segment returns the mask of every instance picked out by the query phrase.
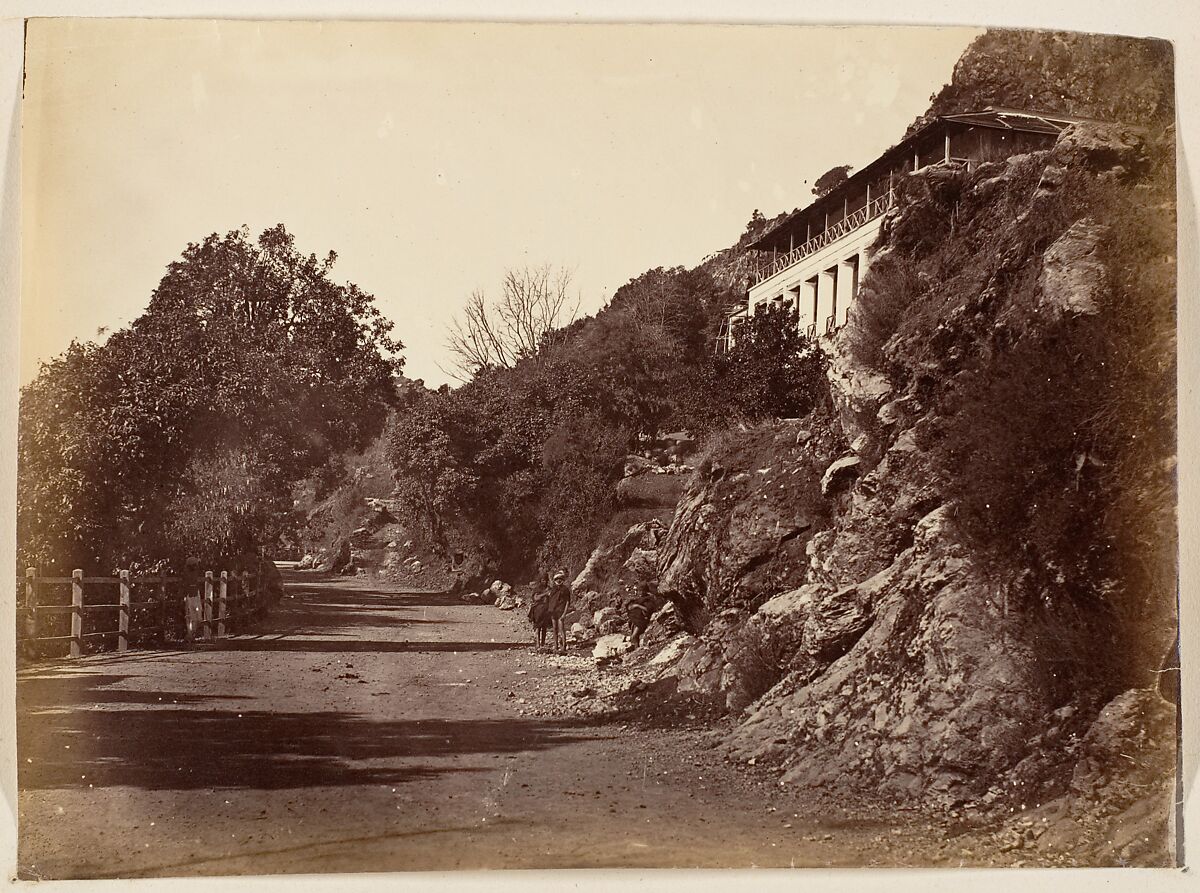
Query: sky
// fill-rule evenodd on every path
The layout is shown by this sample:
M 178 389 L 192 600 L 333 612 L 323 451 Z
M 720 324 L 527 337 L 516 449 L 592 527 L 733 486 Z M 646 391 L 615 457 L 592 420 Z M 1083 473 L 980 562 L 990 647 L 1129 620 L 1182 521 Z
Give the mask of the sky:
M 546 263 L 571 270 L 583 313 L 595 312 L 623 284 L 653 266 L 691 266 L 737 239 L 756 207 L 769 216 L 809 203 L 812 181 L 835 164 L 862 166 L 896 141 L 950 76 L 955 61 L 979 29 L 884 27 L 613 25 L 41 19 L 29 22 L 22 122 L 22 292 L 20 381 L 26 383 L 73 339 L 96 340 L 139 316 L 165 268 L 191 242 L 247 224 L 253 234 L 282 221 L 305 253 L 338 252 L 333 277 L 371 292 L 405 346 L 405 374 L 434 386 L 451 380 L 446 328 L 475 289 L 496 295 L 506 269 Z

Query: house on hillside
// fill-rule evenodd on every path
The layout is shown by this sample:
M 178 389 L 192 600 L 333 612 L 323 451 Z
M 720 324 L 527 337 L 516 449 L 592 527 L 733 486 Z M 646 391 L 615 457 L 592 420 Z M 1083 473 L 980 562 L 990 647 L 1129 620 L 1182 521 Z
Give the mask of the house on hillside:
M 896 179 L 925 168 L 963 166 L 971 170 L 975 165 L 1049 147 L 1066 127 L 1083 119 L 1054 114 L 988 106 L 984 111 L 936 117 L 808 206 L 793 213 L 749 245 L 763 257 L 750 278 L 746 303 L 732 308 L 722 327 L 719 347 L 727 351 L 736 342 L 738 330 L 751 315 L 773 304 L 788 307 L 810 339 L 830 336 L 843 325 L 870 261 L 870 250 L 877 237 L 886 211 L 893 206 Z

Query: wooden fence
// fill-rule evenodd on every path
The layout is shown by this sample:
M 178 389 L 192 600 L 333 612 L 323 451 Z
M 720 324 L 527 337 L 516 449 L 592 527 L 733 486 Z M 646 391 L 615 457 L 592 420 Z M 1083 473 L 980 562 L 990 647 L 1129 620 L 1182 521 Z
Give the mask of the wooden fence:
M 198 636 L 205 641 L 230 634 L 235 625 L 256 618 L 263 610 L 256 574 L 223 571 L 179 576 L 157 575 L 136 577 L 126 570 L 116 576 L 89 577 L 77 568 L 70 577 L 39 577 L 36 568 L 28 568 L 24 578 L 17 577 L 18 588 L 23 584 L 24 597 L 18 600 L 18 641 L 28 655 L 40 654 L 51 643 L 68 643 L 70 657 L 80 657 L 85 651 L 85 642 L 98 639 L 100 646 L 113 642 L 117 651 L 127 651 L 132 640 L 152 640 L 161 647 L 172 641 L 191 642 Z M 194 621 L 189 617 L 188 599 L 193 600 Z M 69 614 L 69 634 L 60 618 Z

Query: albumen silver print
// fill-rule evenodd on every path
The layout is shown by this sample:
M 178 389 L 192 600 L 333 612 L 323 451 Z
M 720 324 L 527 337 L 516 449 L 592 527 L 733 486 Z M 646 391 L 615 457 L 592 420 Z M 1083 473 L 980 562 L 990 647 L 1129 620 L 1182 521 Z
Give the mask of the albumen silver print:
M 21 118 L 21 284 L 15 595 L 18 878 L 36 880 L 503 869 L 636 868 L 1175 867 L 1181 865 L 1176 384 L 1176 54 L 1162 38 L 999 28 L 37 18 L 27 20 Z

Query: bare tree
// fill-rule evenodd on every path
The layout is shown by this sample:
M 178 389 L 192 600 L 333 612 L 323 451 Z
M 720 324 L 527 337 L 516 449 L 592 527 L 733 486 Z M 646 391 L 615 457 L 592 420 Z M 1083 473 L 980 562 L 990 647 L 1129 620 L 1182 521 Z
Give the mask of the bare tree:
M 454 357 L 457 377 L 465 381 L 480 368 L 490 367 L 512 368 L 519 360 L 535 355 L 541 348 L 552 345 L 554 333 L 574 321 L 579 307 L 579 297 L 571 294 L 571 271 L 543 266 L 507 270 L 503 280 L 501 297 L 490 301 L 481 290 L 474 291 L 462 313 L 452 321 L 446 346 Z

